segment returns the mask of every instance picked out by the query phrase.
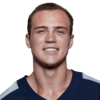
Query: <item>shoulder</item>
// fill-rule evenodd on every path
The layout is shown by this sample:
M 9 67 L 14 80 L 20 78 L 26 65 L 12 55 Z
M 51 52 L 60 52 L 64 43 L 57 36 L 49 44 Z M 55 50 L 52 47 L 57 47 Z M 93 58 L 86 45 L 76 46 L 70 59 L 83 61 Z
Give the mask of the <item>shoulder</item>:
M 17 82 L 14 82 L 11 86 L 0 95 L 0 100 L 7 100 L 3 98 L 7 98 L 6 97 L 8 98 L 6 99 L 10 99 L 10 96 L 16 92 L 19 88 Z
M 93 95 L 98 95 L 96 94 L 100 95 L 100 81 L 90 76 L 85 74 L 86 73 L 82 73 L 82 91 L 85 93 Z
M 86 73 L 82 73 L 82 79 L 86 81 L 90 81 L 95 83 L 100 84 L 100 80 L 98 80 L 90 76 L 85 74 Z

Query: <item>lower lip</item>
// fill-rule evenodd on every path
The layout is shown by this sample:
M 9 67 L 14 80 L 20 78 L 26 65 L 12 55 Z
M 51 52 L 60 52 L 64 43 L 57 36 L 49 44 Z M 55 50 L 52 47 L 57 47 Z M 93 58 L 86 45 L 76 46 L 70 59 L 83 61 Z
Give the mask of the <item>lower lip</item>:
M 50 54 L 55 54 L 59 51 L 44 51 L 45 53 Z

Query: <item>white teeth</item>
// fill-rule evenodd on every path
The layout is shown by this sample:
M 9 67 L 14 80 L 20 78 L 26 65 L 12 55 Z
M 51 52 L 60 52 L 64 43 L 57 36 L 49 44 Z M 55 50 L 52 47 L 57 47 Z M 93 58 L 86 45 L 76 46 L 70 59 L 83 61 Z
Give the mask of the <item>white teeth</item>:
M 57 49 L 50 48 L 48 49 L 44 49 L 44 51 L 57 51 Z

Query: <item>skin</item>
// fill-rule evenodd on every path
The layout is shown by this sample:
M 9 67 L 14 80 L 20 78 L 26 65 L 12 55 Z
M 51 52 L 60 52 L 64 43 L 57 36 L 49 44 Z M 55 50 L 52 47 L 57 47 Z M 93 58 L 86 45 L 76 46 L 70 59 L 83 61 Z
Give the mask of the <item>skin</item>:
M 26 34 L 26 44 L 29 49 L 30 47 L 32 52 L 33 58 L 33 68 L 34 70 L 31 75 L 27 77 L 27 80 L 31 88 L 39 95 L 44 98 L 48 100 L 55 100 L 59 98 L 68 87 L 71 81 L 72 77 L 72 71 L 67 68 L 67 58 L 68 50 L 72 47 L 74 35 L 72 34 L 70 37 L 70 22 L 68 16 L 62 10 L 56 9 L 58 10 L 53 10 L 51 11 L 47 10 L 39 11 L 33 16 L 32 21 L 31 35 L 30 39 L 28 34 Z M 49 46 L 53 46 L 59 48 L 59 51 L 55 54 L 49 54 L 45 53 L 42 49 Z M 42 28 L 36 29 L 34 28 L 38 26 L 44 26 L 48 28 Z M 58 26 L 62 26 L 68 29 L 66 30 L 62 28 L 53 28 Z M 62 32 L 64 33 L 61 33 Z

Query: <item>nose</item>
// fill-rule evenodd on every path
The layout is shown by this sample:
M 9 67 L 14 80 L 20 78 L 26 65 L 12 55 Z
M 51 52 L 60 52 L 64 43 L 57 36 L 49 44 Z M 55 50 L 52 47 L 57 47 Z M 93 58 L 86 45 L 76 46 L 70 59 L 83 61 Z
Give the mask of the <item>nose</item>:
M 56 41 L 55 35 L 53 34 L 47 34 L 46 39 L 45 41 L 49 43 L 55 43 Z

